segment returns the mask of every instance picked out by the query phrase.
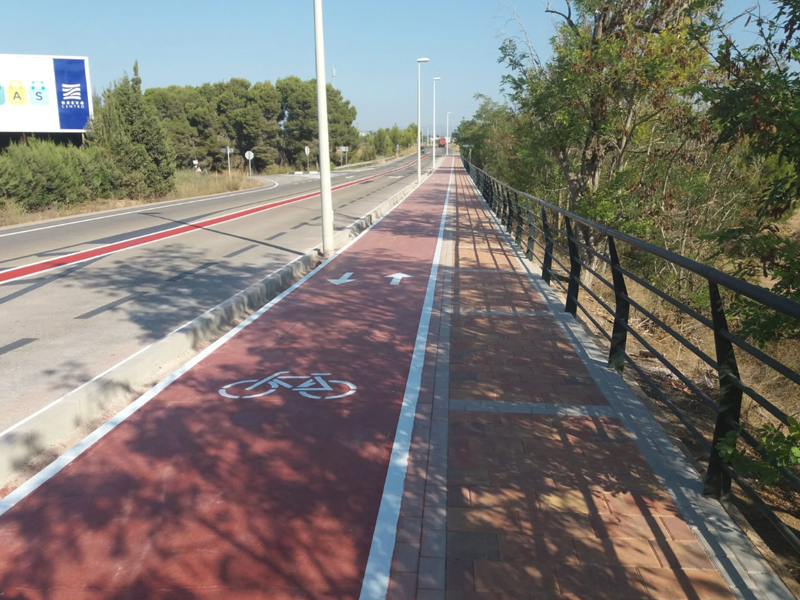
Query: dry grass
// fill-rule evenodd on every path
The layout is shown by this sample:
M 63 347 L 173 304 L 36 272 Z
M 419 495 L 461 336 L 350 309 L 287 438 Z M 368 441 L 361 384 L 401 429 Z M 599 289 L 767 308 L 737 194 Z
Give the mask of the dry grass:
M 143 205 L 158 202 L 211 195 L 258 187 L 262 184 L 258 180 L 250 179 L 242 173 L 236 173 L 229 179 L 227 174 L 219 174 L 199 175 L 191 171 L 179 171 L 176 175 L 176 185 L 174 191 L 164 197 L 144 200 L 120 199 L 104 199 L 68 206 L 58 206 L 34 212 L 26 212 L 15 203 L 9 200 L 0 200 L 0 227 L 17 225 L 64 217 Z

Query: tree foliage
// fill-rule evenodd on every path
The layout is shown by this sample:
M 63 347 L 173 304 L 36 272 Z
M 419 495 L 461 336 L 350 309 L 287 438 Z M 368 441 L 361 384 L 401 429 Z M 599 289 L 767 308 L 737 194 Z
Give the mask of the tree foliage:
M 725 129 L 698 91 L 705 86 L 715 86 L 725 78 L 706 51 L 711 36 L 696 27 L 715 7 L 713 0 L 688 4 L 678 1 L 656 2 L 633 0 L 582 0 L 553 13 L 561 21 L 552 42 L 552 57 L 546 63 L 539 60 L 524 32 L 503 42 L 499 60 L 510 68 L 503 85 L 511 103 L 502 106 L 485 97 L 473 118 L 459 125 L 455 137 L 459 143 L 470 145 L 475 162 L 518 187 L 588 217 L 700 261 L 710 262 L 720 258 L 716 237 L 731 229 L 763 188 L 771 183 L 776 171 L 759 167 L 765 162 L 748 145 L 727 143 L 720 137 Z M 706 300 L 702 282 L 654 263 L 648 266 L 658 283 L 684 300 L 702 304 Z M 606 240 L 583 228 L 580 232 L 586 245 L 601 250 Z
M 134 198 L 145 198 L 164 195 L 174 187 L 175 156 L 156 111 L 143 100 L 138 64 L 134 64 L 134 78 L 124 77 L 103 93 L 102 102 L 96 108 L 87 133 L 87 147 L 103 149 L 119 174 L 116 184 L 118 189 L 126 196 Z
M 714 236 L 722 251 L 736 266 L 736 274 L 758 281 L 767 279 L 774 291 L 800 302 L 800 240 L 795 232 L 786 232 L 780 221 L 795 211 L 800 193 L 800 37 L 800 0 L 778 0 L 776 14 L 769 19 L 749 11 L 740 17 L 754 22 L 759 38 L 758 43 L 742 49 L 727 35 L 726 23 L 720 13 L 712 12 L 694 25 L 694 38 L 713 57 L 722 78 L 706 82 L 697 89 L 710 105 L 710 114 L 721 126 L 718 144 L 745 146 L 750 155 L 757 158 L 767 175 L 749 207 L 738 214 L 734 224 Z M 765 310 L 746 299 L 739 299 L 733 307 L 743 319 L 745 333 L 762 345 L 774 337 L 800 336 L 800 323 Z M 722 39 L 715 51 L 702 42 L 715 34 Z
M 358 159 L 364 161 L 372 160 L 380 156 L 386 157 L 395 155 L 398 145 L 402 150 L 416 145 L 417 133 L 417 128 L 416 124 L 411 124 L 404 129 L 400 129 L 396 124 L 390 128 L 381 128 L 376 131 L 365 136 Z
M 306 167 L 305 145 L 311 149 L 311 162 L 316 163 L 318 158 L 316 81 L 291 76 L 276 81 L 274 85 L 268 81 L 251 84 L 248 80 L 235 78 L 228 81 L 198 86 L 151 88 L 145 92 L 146 101 L 158 111 L 176 151 L 178 164 L 189 167 L 196 159 L 202 168 L 221 169 L 226 167 L 227 159 L 220 149 L 229 145 L 235 149 L 233 164 L 239 166 L 243 164 L 245 153 L 249 150 L 254 152 L 253 166 L 257 171 L 273 165 Z M 340 91 L 328 84 L 327 91 L 330 142 L 334 149 L 343 145 L 356 149 L 360 137 L 353 125 L 357 114 L 356 109 L 342 95 Z

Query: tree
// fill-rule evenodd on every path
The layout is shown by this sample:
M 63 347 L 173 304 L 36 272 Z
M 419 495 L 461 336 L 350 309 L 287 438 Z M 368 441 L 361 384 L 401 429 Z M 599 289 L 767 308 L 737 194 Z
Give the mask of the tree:
M 754 210 L 742 211 L 733 226 L 718 233 L 714 238 L 724 255 L 736 265 L 736 274 L 758 282 L 762 278 L 767 279 L 775 292 L 800 302 L 800 240 L 797 235 L 783 229 L 779 221 L 796 210 L 800 187 L 800 37 L 800 0 L 778 0 L 778 14 L 768 19 L 756 14 L 755 21 L 759 42 L 747 48 L 739 48 L 725 32 L 726 23 L 718 12 L 712 13 L 695 25 L 694 36 L 714 59 L 724 77 L 697 87 L 704 99 L 710 103 L 712 115 L 722 126 L 719 145 L 743 145 L 749 154 L 760 159 L 762 182 L 751 199 Z M 800 335 L 800 324 L 790 319 L 762 309 L 746 299 L 740 299 L 734 307 L 743 319 L 743 331 L 762 345 L 773 338 Z M 712 33 L 720 34 L 722 42 L 715 51 L 702 42 Z M 755 15 L 748 11 L 739 17 L 747 16 L 747 26 Z
M 144 101 L 137 63 L 133 67 L 134 76 L 130 79 L 125 76 L 102 94 L 102 104 L 97 106 L 87 134 L 87 146 L 103 148 L 113 160 L 119 171 L 120 177 L 119 187 L 126 195 L 136 198 L 164 195 L 174 187 L 175 155 L 157 113 L 150 104 Z

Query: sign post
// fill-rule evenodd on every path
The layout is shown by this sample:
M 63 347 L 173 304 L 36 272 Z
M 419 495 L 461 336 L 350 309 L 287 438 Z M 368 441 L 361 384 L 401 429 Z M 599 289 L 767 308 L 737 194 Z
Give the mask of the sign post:
M 255 155 L 252 151 L 248 150 L 245 154 L 245 157 L 248 161 L 248 165 L 249 177 L 252 177 L 252 173 L 251 162 Z
M 232 178 L 230 161 L 230 154 L 233 150 L 232 148 L 228 147 L 221 149 L 221 152 L 227 154 L 228 171 L 229 175 L 229 179 L 231 179 Z
M 400 145 L 398 144 L 396 144 L 396 155 L 399 156 Z
M 309 157 L 310 153 L 310 149 L 309 146 L 305 146 L 304 151 L 306 155 L 307 159 L 307 172 L 311 173 L 310 172 L 310 161 Z
M 344 155 L 345 159 L 345 165 L 347 165 L 348 160 L 347 162 L 349 151 L 349 147 L 347 146 L 343 146 L 342 145 L 341 150 Z

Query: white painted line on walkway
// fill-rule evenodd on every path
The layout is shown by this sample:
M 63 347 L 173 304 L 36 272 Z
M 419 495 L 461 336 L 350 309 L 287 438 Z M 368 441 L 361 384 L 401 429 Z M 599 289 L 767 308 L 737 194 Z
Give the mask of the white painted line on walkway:
M 383 492 L 359 600 L 384 600 L 387 594 L 392 558 L 396 540 L 397 528 L 408 462 L 409 452 L 416 408 L 421 386 L 421 381 L 439 266 L 441 255 L 451 188 L 455 171 L 451 165 L 449 182 L 441 219 L 436 247 L 414 348 L 412 358 Z

